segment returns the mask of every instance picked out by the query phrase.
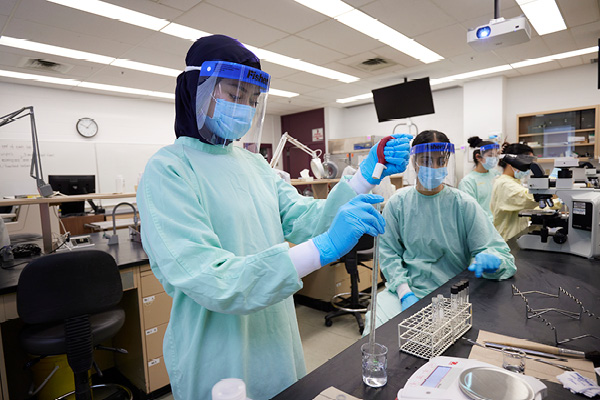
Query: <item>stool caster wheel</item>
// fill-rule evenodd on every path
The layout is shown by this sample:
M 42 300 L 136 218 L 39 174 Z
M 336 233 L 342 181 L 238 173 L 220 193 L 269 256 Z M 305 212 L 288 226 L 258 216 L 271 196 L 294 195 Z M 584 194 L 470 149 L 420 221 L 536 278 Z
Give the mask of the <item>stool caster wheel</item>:
M 326 319 L 325 322 L 325 326 L 330 327 L 332 326 L 333 322 L 331 319 Z

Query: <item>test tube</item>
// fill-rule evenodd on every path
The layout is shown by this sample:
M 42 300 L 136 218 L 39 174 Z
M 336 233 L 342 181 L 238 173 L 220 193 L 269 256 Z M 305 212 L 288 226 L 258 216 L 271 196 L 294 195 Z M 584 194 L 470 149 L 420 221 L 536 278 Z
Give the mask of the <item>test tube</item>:
M 439 300 L 437 297 L 433 297 L 432 300 L 432 314 L 431 312 L 432 318 L 432 324 L 435 330 L 437 328 L 438 322 L 438 318 Z
M 465 281 L 464 294 L 464 304 L 469 303 L 469 281 L 467 280 Z
M 458 295 L 458 303 L 459 305 L 463 305 L 465 301 L 465 296 L 464 298 L 465 293 L 464 290 L 465 286 L 464 285 L 465 281 L 463 280 L 462 280 L 457 284 L 459 292 Z
M 444 318 L 444 298 L 442 294 L 438 294 L 437 296 L 438 300 L 438 322 L 440 325 L 443 324 Z
M 459 300 L 459 286 L 455 285 L 451 287 L 451 295 L 450 299 L 451 303 L 451 309 L 453 313 L 457 311 Z

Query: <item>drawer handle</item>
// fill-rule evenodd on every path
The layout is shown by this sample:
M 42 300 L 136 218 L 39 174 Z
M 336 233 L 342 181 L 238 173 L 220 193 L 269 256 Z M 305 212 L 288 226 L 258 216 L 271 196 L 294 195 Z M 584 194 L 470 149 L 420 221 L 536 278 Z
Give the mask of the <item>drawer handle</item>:
M 148 367 L 151 367 L 160 363 L 160 358 L 155 358 L 157 359 L 154 359 L 148 362 Z
M 158 330 L 155 326 L 155 328 L 153 328 L 146 330 L 145 334 L 148 335 L 150 335 L 158 332 Z
M 155 296 L 149 296 L 144 298 L 143 299 L 143 303 L 146 304 L 152 303 L 155 299 Z

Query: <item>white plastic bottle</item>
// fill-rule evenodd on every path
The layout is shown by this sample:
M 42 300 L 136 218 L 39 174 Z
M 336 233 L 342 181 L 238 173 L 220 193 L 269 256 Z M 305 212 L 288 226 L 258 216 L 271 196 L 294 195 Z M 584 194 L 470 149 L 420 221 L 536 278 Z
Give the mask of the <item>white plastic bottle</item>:
M 124 179 L 122 175 L 117 175 L 116 180 L 116 189 L 115 193 L 123 193 L 124 191 L 124 186 L 125 184 Z
M 212 400 L 251 400 L 246 397 L 246 387 L 244 381 L 240 379 L 234 378 L 229 378 L 227 379 L 223 379 L 214 385 L 212 389 Z

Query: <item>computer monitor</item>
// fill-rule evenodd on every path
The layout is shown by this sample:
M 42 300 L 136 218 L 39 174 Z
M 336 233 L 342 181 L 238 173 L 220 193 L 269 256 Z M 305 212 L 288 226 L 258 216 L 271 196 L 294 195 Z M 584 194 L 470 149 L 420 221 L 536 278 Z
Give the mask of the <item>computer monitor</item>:
M 429 78 L 423 78 L 373 90 L 372 90 L 375 107 L 379 123 L 394 119 L 400 119 L 420 115 L 431 114 L 435 112 Z
M 82 194 L 95 193 L 95 175 L 48 175 L 48 182 L 54 191 L 58 191 L 63 194 L 68 195 L 78 195 Z M 85 201 L 79 202 L 65 202 L 60 205 L 61 216 L 78 215 L 83 215 L 85 208 Z

